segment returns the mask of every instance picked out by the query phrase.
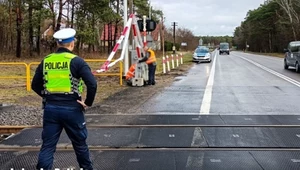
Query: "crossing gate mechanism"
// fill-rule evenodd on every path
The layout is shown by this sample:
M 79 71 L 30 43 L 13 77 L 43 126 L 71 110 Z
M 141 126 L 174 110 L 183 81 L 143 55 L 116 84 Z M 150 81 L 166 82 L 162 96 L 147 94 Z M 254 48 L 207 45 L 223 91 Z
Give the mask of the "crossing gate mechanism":
M 95 73 L 99 73 L 107 71 L 108 69 L 124 59 L 125 53 L 126 48 L 128 45 L 130 31 L 132 28 L 132 33 L 134 42 L 133 45 L 133 49 L 135 48 L 137 56 L 134 56 L 132 64 L 136 64 L 134 75 L 134 78 L 131 79 L 132 83 L 131 81 L 132 86 L 143 86 L 146 81 L 148 81 L 148 66 L 145 62 L 139 63 L 138 61 L 140 57 L 141 59 L 142 53 L 144 57 L 145 56 L 144 45 L 146 44 L 144 40 L 144 43 L 142 39 L 141 33 L 138 26 L 137 20 L 134 14 L 131 14 L 123 30 L 121 35 L 109 56 L 105 62 L 100 68 L 100 69 L 96 70 Z M 120 57 L 112 62 L 111 62 L 114 56 L 119 48 L 120 45 L 123 45 Z M 146 20 L 144 23 L 144 33 L 146 30 Z

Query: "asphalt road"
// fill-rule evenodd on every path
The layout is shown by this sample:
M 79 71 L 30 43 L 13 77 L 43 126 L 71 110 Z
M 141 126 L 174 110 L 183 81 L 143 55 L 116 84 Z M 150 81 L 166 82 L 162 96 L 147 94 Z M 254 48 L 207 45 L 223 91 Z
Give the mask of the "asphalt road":
M 212 53 L 213 58 L 211 63 L 206 63 L 196 64 L 191 68 L 186 76 L 178 77 L 175 82 L 161 93 L 153 97 L 147 102 L 142 105 L 137 111 L 137 113 L 154 114 L 188 114 L 211 115 L 289 115 L 294 115 L 299 114 L 300 107 L 299 103 L 300 91 L 300 74 L 297 74 L 292 68 L 289 70 L 284 70 L 283 65 L 283 59 L 274 57 L 256 55 L 240 52 L 233 52 L 229 55 L 219 55 L 217 51 Z
M 287 169 L 300 170 L 299 127 L 292 127 L 288 125 L 299 125 L 300 116 L 299 112 L 300 108 L 298 102 L 300 94 L 299 90 L 300 84 L 299 75 L 293 70 L 283 70 L 283 59 L 255 55 L 238 52 L 233 52 L 229 55 L 219 55 L 214 51 L 212 63 L 196 64 L 191 68 L 186 76 L 177 77 L 175 82 L 169 87 L 165 88 L 163 92 L 152 97 L 139 108 L 134 115 L 125 114 L 121 115 L 87 115 L 87 125 L 110 125 L 114 124 L 132 126 L 126 128 L 122 127 L 106 128 L 88 128 L 89 136 L 87 140 L 91 150 L 91 158 L 94 163 L 94 169 L 128 169 L 133 170 L 172 169 L 192 170 L 205 169 L 209 170 L 220 169 L 228 170 L 255 169 L 278 170 Z M 23 168 L 32 170 L 35 166 L 38 153 L 36 149 L 41 145 L 41 128 L 25 129 L 20 133 L 0 143 L 0 169 Z M 59 141 L 58 147 L 60 147 L 56 153 L 54 167 L 77 167 L 76 159 L 70 151 L 73 147 L 64 132 Z M 144 127 L 140 125 L 165 125 L 165 127 Z M 170 125 L 194 125 L 191 127 L 170 127 Z M 33 150 L 24 151 L 17 150 L 25 146 Z M 16 148 L 16 151 L 6 151 L 7 148 Z M 213 125 L 206 127 L 202 125 Z M 244 127 L 240 125 L 248 125 Z

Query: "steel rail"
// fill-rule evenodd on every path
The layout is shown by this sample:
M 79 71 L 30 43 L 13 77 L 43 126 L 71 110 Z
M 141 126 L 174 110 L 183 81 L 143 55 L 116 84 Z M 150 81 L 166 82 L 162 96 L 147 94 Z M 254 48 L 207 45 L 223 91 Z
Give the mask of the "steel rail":
M 288 125 L 274 125 L 268 124 L 270 125 L 265 125 L 259 124 L 255 125 L 248 124 L 248 125 L 228 124 L 221 125 L 207 124 L 155 124 L 157 125 L 149 124 L 143 124 L 133 125 L 127 124 L 129 125 L 124 124 L 124 125 L 103 124 L 102 125 L 98 124 L 88 124 L 87 127 L 90 128 L 193 128 L 197 127 L 208 128 L 300 128 L 300 125 L 294 125 L 296 124 Z M 11 133 L 16 133 L 24 129 L 33 128 L 41 128 L 43 127 L 39 125 L 37 126 L 0 126 L 0 134 Z
M 268 148 L 269 147 L 119 147 L 121 148 L 116 147 L 112 147 L 94 146 L 89 146 L 89 150 L 94 151 L 299 151 L 300 153 L 300 148 L 288 147 L 285 148 L 281 147 L 276 148 L 272 147 Z M 40 151 L 40 147 L 32 147 L 26 146 L 28 147 L 0 147 L 0 151 Z M 56 150 L 59 151 L 74 151 L 72 147 L 57 147 Z

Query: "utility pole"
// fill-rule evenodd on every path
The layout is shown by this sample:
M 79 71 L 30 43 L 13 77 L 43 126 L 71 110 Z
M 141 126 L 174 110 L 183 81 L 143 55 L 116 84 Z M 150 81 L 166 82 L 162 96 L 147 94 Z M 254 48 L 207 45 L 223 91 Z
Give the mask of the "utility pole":
M 162 49 L 163 53 L 163 57 L 165 56 L 165 52 L 164 41 L 165 41 L 164 38 L 165 40 L 164 35 L 164 30 L 165 32 L 164 27 L 164 17 L 162 14 L 162 22 L 161 33 L 162 33 L 161 37 Z
M 150 0 L 148 1 L 149 9 L 149 18 L 151 21 L 151 11 L 152 9 Z
M 124 70 L 123 75 L 126 75 L 127 71 L 128 73 L 129 65 L 129 61 L 128 50 L 128 46 L 125 46 L 125 51 L 124 66 Z M 127 2 L 128 4 L 127 0 L 124 0 L 124 18 L 123 16 L 124 24 L 124 29 L 125 27 L 128 19 L 128 15 L 127 11 L 128 9 L 127 4 L 128 6 Z
M 174 55 L 176 50 L 175 43 L 175 31 L 177 24 L 177 22 L 172 22 L 173 30 L 173 44 L 172 51 L 173 49 L 173 53 Z
M 134 48 L 134 42 L 132 33 L 130 31 L 129 39 L 133 41 L 127 41 L 129 42 L 128 45 L 131 46 L 131 47 L 128 59 L 129 60 L 128 63 L 129 61 L 128 69 L 132 64 L 132 57 L 134 49 L 133 46 Z M 129 0 L 129 5 L 128 3 L 129 7 L 129 13 L 132 14 L 134 13 L 134 0 Z

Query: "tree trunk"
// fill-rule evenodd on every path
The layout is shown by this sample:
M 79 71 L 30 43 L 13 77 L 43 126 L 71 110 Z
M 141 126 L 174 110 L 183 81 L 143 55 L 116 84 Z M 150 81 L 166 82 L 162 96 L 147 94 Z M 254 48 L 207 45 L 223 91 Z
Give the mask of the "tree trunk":
M 21 50 L 22 52 L 21 45 L 21 34 L 22 34 L 21 30 L 22 32 L 21 27 L 22 22 L 21 11 L 21 0 L 18 0 L 17 3 L 17 7 L 16 11 L 17 17 L 16 21 L 17 31 L 17 44 L 16 53 L 16 57 L 19 58 L 21 57 Z
M 50 11 L 51 9 L 52 15 L 52 23 L 53 21 L 52 26 L 53 30 L 55 30 L 55 25 L 56 21 L 55 23 L 56 19 L 56 15 L 54 9 L 54 4 L 53 0 L 48 0 Z
M 37 28 L 37 32 L 36 47 L 36 51 L 38 54 L 39 56 L 40 54 L 40 39 L 41 31 L 41 27 L 40 24 Z M 41 23 L 41 11 L 39 11 L 38 16 L 38 23 Z M 39 10 L 43 9 L 42 8 L 42 4 L 39 4 Z
M 72 7 L 71 20 L 71 27 L 72 29 L 74 24 L 74 20 L 75 6 L 75 0 L 72 0 Z
M 293 23 L 291 27 L 292 27 L 292 28 L 294 40 L 297 41 L 297 37 L 295 29 Z
M 59 11 L 56 25 L 55 30 L 56 31 L 60 30 L 61 25 L 62 13 L 63 8 L 63 4 L 62 0 L 59 0 Z
M 117 37 L 118 29 L 118 25 L 119 21 L 117 18 L 115 22 L 115 27 L 113 41 L 113 46 L 115 46 Z M 119 5 L 120 1 L 118 0 L 117 0 L 117 10 L 116 8 L 117 12 L 115 13 L 119 14 L 119 9 L 120 11 L 119 7 Z
M 91 26 L 93 30 L 93 34 L 96 35 L 95 22 L 95 17 L 93 13 L 92 16 L 92 25 Z M 95 44 L 97 41 L 96 37 L 97 38 L 96 36 L 93 37 L 92 50 L 94 53 L 95 49 L 94 51 L 95 47 L 94 49 L 95 45 Z
M 3 51 L 3 48 L 5 48 L 5 38 L 4 34 L 5 30 L 4 29 L 4 25 L 0 25 L 0 39 L 4 41 L 0 41 L 0 55 Z M 3 23 L 5 23 L 5 19 L 2 19 L 0 22 Z
M 105 49 L 106 43 L 106 26 L 108 26 L 104 23 L 103 37 L 102 44 L 102 52 L 105 53 L 106 47 Z
M 29 19 L 28 17 L 29 21 L 28 21 L 29 23 L 29 55 L 32 56 L 33 48 L 33 28 L 32 19 L 33 11 L 32 4 L 32 0 L 29 0 L 28 3 L 29 6 L 28 11 L 28 15 Z
M 111 21 L 108 25 L 108 46 L 107 53 L 109 54 L 111 50 L 112 46 L 111 42 L 112 38 Z
M 12 2 L 9 1 L 9 36 L 11 36 L 7 38 L 10 38 L 10 45 L 8 45 L 8 50 L 11 51 L 13 50 L 13 43 L 14 45 L 13 41 L 13 38 L 12 29 L 13 31 L 12 26 Z

